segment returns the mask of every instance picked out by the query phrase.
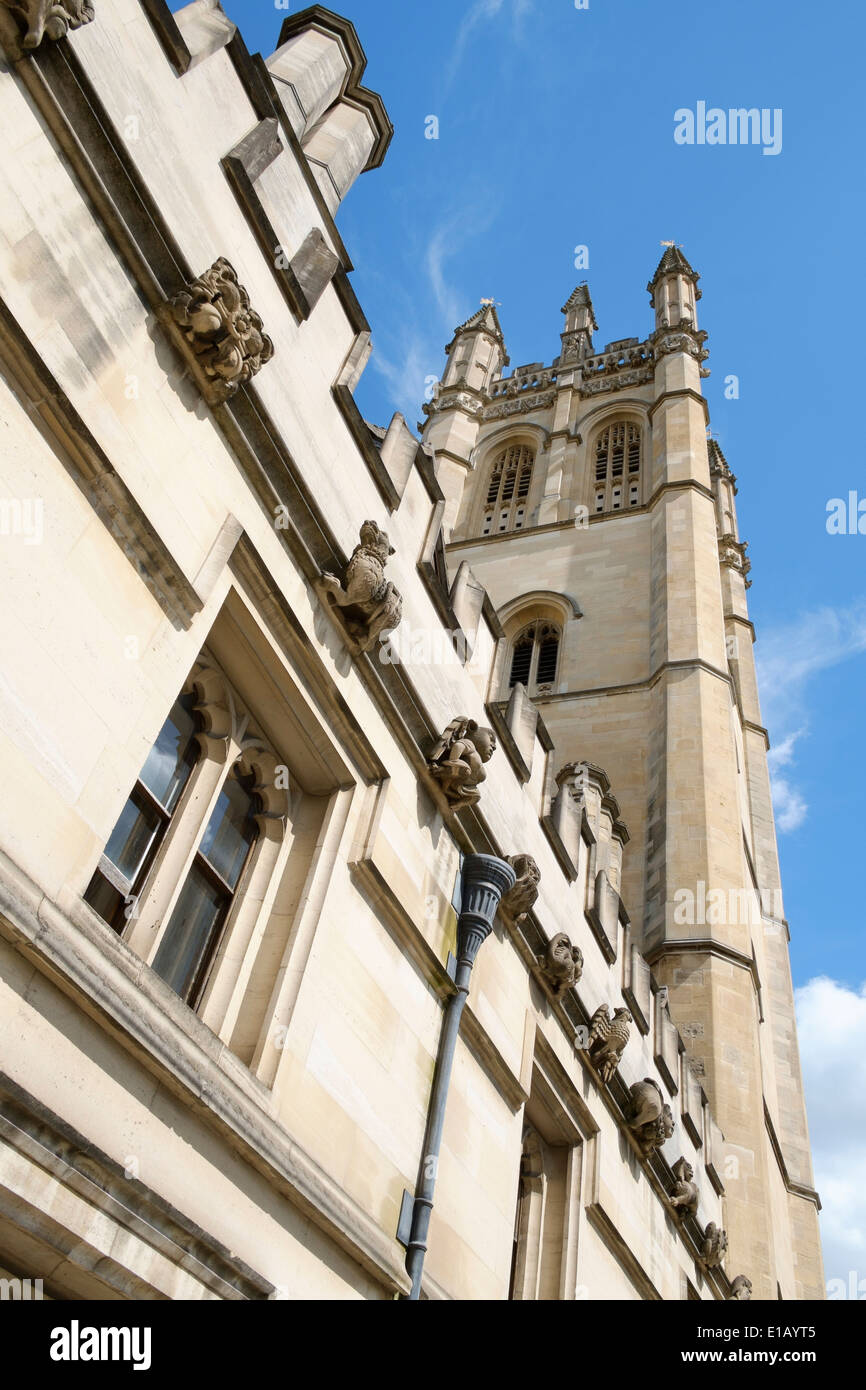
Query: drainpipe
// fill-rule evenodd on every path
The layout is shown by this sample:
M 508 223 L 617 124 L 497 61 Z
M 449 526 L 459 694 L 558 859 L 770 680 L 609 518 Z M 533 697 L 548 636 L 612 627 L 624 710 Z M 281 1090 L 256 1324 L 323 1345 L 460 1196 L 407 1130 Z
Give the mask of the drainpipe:
M 422 1275 L 450 1079 L 462 1013 L 468 996 L 471 973 L 479 948 L 490 934 L 501 897 L 515 884 L 515 871 L 505 861 L 492 855 L 467 855 L 462 864 L 461 910 L 457 927 L 456 993 L 449 999 L 444 1017 L 427 1120 L 418 1181 L 411 1213 L 411 1227 L 407 1244 L 406 1267 L 412 1281 L 411 1292 L 405 1297 L 410 1301 L 420 1301 Z

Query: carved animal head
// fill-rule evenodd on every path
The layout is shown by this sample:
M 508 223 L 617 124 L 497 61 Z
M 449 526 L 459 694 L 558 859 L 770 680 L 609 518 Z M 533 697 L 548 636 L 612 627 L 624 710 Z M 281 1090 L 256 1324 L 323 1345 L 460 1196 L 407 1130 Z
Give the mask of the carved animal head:
M 360 540 L 363 547 L 372 552 L 384 563 L 390 555 L 394 553 L 394 548 L 390 546 L 387 534 L 379 528 L 376 522 L 368 520 L 363 523 L 360 529 Z
M 622 1007 L 615 1009 L 613 1023 L 625 1023 L 630 1024 L 633 1020 L 632 1016 L 627 1008 Z

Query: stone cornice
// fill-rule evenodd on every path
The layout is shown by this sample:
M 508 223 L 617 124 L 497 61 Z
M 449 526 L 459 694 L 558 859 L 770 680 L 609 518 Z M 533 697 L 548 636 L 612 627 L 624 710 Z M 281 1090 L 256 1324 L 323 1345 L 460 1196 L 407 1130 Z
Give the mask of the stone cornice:
M 705 416 L 706 422 L 709 423 L 709 406 L 707 401 L 695 388 L 685 387 L 668 390 L 662 393 L 655 399 L 649 409 L 650 420 L 657 409 L 666 401 L 679 398 L 690 397 L 702 406 Z
M 765 1099 L 763 1105 L 765 1125 L 770 1141 L 771 1147 L 786 1189 L 790 1194 L 798 1196 L 813 1203 L 820 1213 L 822 1206 L 819 1194 L 813 1187 L 791 1179 L 777 1133 Z

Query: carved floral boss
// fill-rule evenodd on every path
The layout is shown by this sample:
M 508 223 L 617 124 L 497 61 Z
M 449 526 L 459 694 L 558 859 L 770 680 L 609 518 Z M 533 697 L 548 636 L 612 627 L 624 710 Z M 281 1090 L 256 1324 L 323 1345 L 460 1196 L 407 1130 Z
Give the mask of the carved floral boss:
M 69 29 L 74 29 L 93 20 L 94 16 L 94 6 L 91 0 L 0 0 L 2 7 L 12 12 L 26 31 L 21 40 L 22 47 L 27 50 L 36 49 L 44 39 L 58 40 L 65 37 Z
M 274 356 L 274 344 L 264 332 L 261 317 L 251 308 L 249 296 L 229 261 L 221 256 L 214 264 L 159 310 L 159 316 L 191 367 L 206 399 L 212 404 L 224 403 Z

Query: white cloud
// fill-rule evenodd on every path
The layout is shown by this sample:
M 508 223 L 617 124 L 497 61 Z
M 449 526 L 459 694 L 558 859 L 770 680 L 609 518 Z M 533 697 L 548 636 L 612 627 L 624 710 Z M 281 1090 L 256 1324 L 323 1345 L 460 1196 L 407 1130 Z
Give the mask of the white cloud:
M 785 779 L 772 775 L 771 781 L 772 795 L 776 825 L 780 833 L 786 833 L 795 830 L 804 823 L 808 813 L 808 804 L 799 792 Z
M 853 1271 L 855 1287 L 862 1280 L 862 1294 L 866 1294 L 866 1171 L 866 982 L 858 992 L 825 976 L 818 976 L 795 992 L 799 1038 L 816 1184 L 822 1200 L 821 1226 L 826 1280 L 842 1280 L 847 1291 Z
M 385 340 L 384 351 L 377 339 L 371 362 L 388 384 L 395 407 L 403 412 L 410 424 L 414 425 L 433 379 L 437 380 L 445 365 L 442 347 L 458 324 L 467 318 L 479 301 L 474 304 L 448 279 L 447 264 L 470 239 L 483 235 L 498 216 L 500 201 L 496 194 L 476 190 L 472 200 L 440 221 L 433 229 L 418 258 L 424 274 L 414 285 L 412 295 L 405 294 L 403 312 L 394 316 L 397 330 Z
M 802 825 L 808 810 L 807 803 L 788 777 L 780 777 L 777 769 L 795 764 L 794 746 L 808 731 L 807 690 L 809 683 L 818 673 L 866 651 L 866 602 L 861 600 L 846 609 L 821 608 L 811 611 L 796 621 L 762 633 L 756 648 L 756 656 L 762 712 L 773 743 L 769 758 L 778 828 L 780 832 L 792 831 Z
M 515 37 L 519 38 L 522 32 L 522 22 L 533 8 L 534 0 L 509 0 L 506 7 L 506 0 L 476 0 L 466 12 L 458 27 L 453 48 L 445 71 L 445 84 L 446 88 L 452 83 L 461 64 L 473 32 L 486 21 L 498 18 L 504 9 L 511 13 Z

